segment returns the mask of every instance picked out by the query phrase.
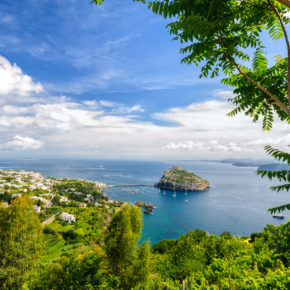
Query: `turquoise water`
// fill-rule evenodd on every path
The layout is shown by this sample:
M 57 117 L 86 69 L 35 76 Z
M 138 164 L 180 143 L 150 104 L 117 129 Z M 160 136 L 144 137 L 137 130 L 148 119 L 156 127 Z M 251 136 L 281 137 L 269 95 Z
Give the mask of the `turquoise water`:
M 236 235 L 248 235 L 253 232 L 260 231 L 268 224 L 280 224 L 284 221 L 275 219 L 267 212 L 268 208 L 288 202 L 287 192 L 277 193 L 271 192 L 268 188 L 274 183 L 255 175 L 255 167 L 236 167 L 229 164 L 214 162 L 191 161 L 183 162 L 147 162 L 125 161 L 99 161 L 77 160 L 16 160 L 14 161 L 0 161 L 0 168 L 10 168 L 32 170 L 40 172 L 45 176 L 51 176 L 59 178 L 81 178 L 99 181 L 109 184 L 142 184 L 153 185 L 161 176 L 164 170 L 176 164 L 191 171 L 210 182 L 211 186 L 210 190 L 202 192 L 175 192 L 157 189 L 153 187 L 144 187 L 132 188 L 128 187 L 108 188 L 106 191 L 111 199 L 128 201 L 132 203 L 143 201 L 151 203 L 157 207 L 152 215 L 143 215 L 144 224 L 142 236 L 142 240 L 150 240 L 152 245 L 162 239 L 173 239 L 191 230 L 199 228 L 214 234 L 219 234 L 226 230 Z M 290 218 L 289 213 L 284 213 L 285 221 Z

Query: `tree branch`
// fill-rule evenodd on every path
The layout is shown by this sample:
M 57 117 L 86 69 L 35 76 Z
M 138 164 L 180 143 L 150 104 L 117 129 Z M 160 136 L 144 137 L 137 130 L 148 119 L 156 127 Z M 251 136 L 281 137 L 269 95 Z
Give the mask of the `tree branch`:
M 290 8 L 290 0 L 277 0 L 277 1 L 286 6 L 289 8 Z
M 224 51 L 225 56 L 226 56 L 231 63 L 236 67 L 240 74 L 257 88 L 264 92 L 267 95 L 272 99 L 272 105 L 274 104 L 276 105 L 282 110 L 289 115 L 290 115 L 290 108 L 289 108 L 274 95 L 262 86 L 249 77 L 249 76 L 242 71 L 240 67 L 235 61 L 233 57 L 226 51 Z M 221 47 L 227 48 L 225 47 L 219 37 L 218 41 Z
M 287 32 L 283 21 L 279 12 L 276 8 L 271 2 L 270 0 L 267 0 L 269 5 L 274 11 L 278 18 L 283 31 L 284 37 L 286 42 L 288 57 L 288 70 L 287 74 L 288 86 L 288 104 L 290 108 L 290 45 Z
M 259 89 L 269 96 L 273 101 L 272 105 L 273 104 L 275 104 L 281 109 L 289 115 L 290 115 L 290 109 L 282 102 L 275 96 L 270 92 L 262 86 L 253 80 L 243 72 L 239 66 L 230 55 L 226 53 L 226 55 L 230 62 L 233 63 L 241 75 L 250 82 L 257 88 Z

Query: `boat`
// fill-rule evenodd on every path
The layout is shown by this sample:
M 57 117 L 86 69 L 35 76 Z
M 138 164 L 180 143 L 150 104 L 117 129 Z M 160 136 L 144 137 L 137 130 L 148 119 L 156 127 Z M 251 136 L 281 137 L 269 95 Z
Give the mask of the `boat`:
M 272 214 L 272 216 L 273 218 L 284 219 L 284 216 L 281 214 Z
M 144 214 L 153 214 L 153 210 L 148 208 L 144 211 Z

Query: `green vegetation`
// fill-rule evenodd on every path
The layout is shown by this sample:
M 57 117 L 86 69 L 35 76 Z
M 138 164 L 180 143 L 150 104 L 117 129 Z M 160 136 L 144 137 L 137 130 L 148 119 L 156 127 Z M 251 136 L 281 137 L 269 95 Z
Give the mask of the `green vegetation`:
M 203 179 L 192 173 L 179 167 L 175 166 L 173 166 L 171 170 L 165 170 L 163 175 L 160 180 L 155 186 L 162 189 L 164 189 L 186 191 L 207 190 L 210 186 L 208 181 Z
M 150 247 L 149 248 L 149 243 L 143 243 L 137 250 L 137 244 L 141 236 L 142 224 L 141 212 L 139 208 L 126 205 L 120 209 L 112 219 L 105 235 L 105 250 L 112 273 L 119 278 L 121 288 L 128 289 L 132 288 L 139 282 L 146 281 L 149 271 L 148 267 Z
M 26 279 L 29 272 L 35 263 L 36 260 L 40 253 L 41 247 L 41 229 L 39 220 L 33 209 L 31 200 L 25 198 L 21 199 L 17 198 L 12 202 L 10 207 L 6 208 L 0 207 L 0 289 L 20 289 L 21 286 Z
M 285 184 L 274 186 L 273 185 L 270 189 L 277 192 L 282 191 L 284 190 L 289 191 L 290 187 L 290 171 L 288 170 L 273 171 L 265 170 L 259 170 L 258 169 L 257 174 L 263 176 L 261 177 L 267 176 L 270 180 L 275 179 L 279 181 L 280 183 L 283 182 L 288 182 Z M 290 163 L 290 154 L 271 147 L 272 146 L 266 146 L 265 149 L 269 155 L 273 156 L 273 157 L 277 160 L 285 162 L 289 167 Z M 272 213 L 279 212 L 286 210 L 290 210 L 290 203 L 282 205 L 272 208 L 271 207 L 268 211 Z
M 183 170 L 171 170 L 172 174 L 172 182 L 183 183 L 194 180 L 197 180 L 198 177 L 193 173 L 190 172 L 186 170 L 181 169 Z
M 58 180 L 58 182 L 54 184 L 53 188 L 53 192 L 54 191 L 60 195 L 69 195 L 70 199 L 81 202 L 83 202 L 86 196 L 84 195 L 91 195 L 92 197 L 92 201 L 107 199 L 106 197 L 101 194 L 101 191 L 99 187 L 97 187 L 95 183 L 81 180 L 80 180 L 61 179 L 63 180 Z
M 32 208 L 31 200 L 17 197 L 9 208 L 0 208 L 0 244 L 0 261 L 1 265 L 0 278 L 0 288 L 11 289 L 149 289 L 290 289 L 290 222 L 277 226 L 268 225 L 262 233 L 254 233 L 249 237 L 235 237 L 226 231 L 219 236 L 209 234 L 201 230 L 195 230 L 183 235 L 176 240 L 163 240 L 150 248 L 148 241 L 137 247 L 142 228 L 141 212 L 138 208 L 125 205 L 120 208 L 114 207 L 77 208 L 71 207 L 65 209 L 76 216 L 76 223 L 70 223 L 57 219 L 50 224 L 42 227 L 43 234 L 41 234 L 39 221 Z M 42 246 L 43 252 L 38 251 Z
M 242 111 L 257 121 L 259 117 L 263 117 L 263 128 L 267 130 L 271 128 L 275 112 L 280 119 L 289 121 L 290 107 L 290 73 L 288 69 L 290 62 L 290 45 L 285 27 L 290 21 L 287 15 L 290 7 L 288 0 L 277 1 L 269 0 L 246 0 L 242 1 L 232 0 L 221 0 L 217 1 L 207 0 L 171 0 L 155 1 L 135 0 L 148 5 L 148 9 L 164 18 L 168 18 L 173 21 L 166 26 L 174 40 L 178 40 L 183 46 L 180 52 L 186 56 L 182 59 L 182 63 L 201 65 L 200 77 L 215 77 L 219 75 L 226 76 L 221 82 L 234 88 L 235 97 L 228 99 L 237 107 L 228 115 L 232 116 Z M 277 55 L 274 65 L 268 66 L 273 61 L 267 59 L 261 35 L 264 31 L 268 32 L 273 42 L 284 37 L 288 56 Z M 104 0 L 92 0 L 91 3 L 101 4 Z

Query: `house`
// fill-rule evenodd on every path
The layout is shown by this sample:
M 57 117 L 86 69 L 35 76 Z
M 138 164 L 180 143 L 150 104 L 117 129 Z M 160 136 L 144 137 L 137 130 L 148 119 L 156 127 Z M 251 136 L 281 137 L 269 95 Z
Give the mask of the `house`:
M 35 205 L 34 208 L 34 210 L 37 212 L 35 213 L 40 213 L 41 211 L 41 210 L 40 206 Z
M 59 201 L 62 202 L 68 202 L 68 198 L 64 196 L 61 196 Z
M 79 202 L 78 205 L 78 207 L 87 207 L 87 204 L 82 202 Z
M 16 198 L 20 198 L 22 195 L 19 193 L 14 193 L 16 194 L 12 194 L 12 199 Z
M 74 215 L 63 212 L 60 216 L 59 218 L 62 220 L 69 222 L 67 223 L 76 222 L 76 219 Z

